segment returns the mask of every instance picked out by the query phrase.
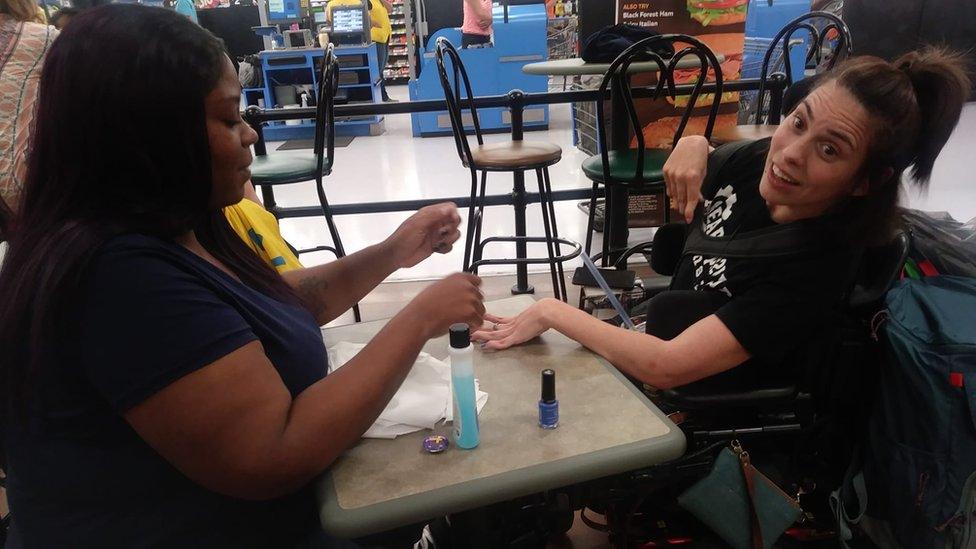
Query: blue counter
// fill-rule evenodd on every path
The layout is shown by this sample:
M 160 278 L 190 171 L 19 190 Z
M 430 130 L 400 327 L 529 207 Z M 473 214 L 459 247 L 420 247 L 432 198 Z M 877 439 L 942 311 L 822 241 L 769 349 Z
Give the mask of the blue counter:
M 548 77 L 523 74 L 522 68 L 525 64 L 547 60 L 547 16 L 544 4 L 510 6 L 508 23 L 504 22 L 503 8 L 496 6 L 493 12 L 493 37 L 494 47 L 484 48 L 461 49 L 461 31 L 456 28 L 441 29 L 430 37 L 426 50 L 421 48 L 419 78 L 409 83 L 410 100 L 443 99 L 444 95 L 439 80 L 434 50 L 437 38 L 444 36 L 457 47 L 470 79 L 474 96 L 502 95 L 514 89 L 542 93 L 548 91 Z M 450 120 L 446 111 L 412 114 L 413 136 L 436 136 L 451 134 Z M 511 118 L 508 108 L 478 109 L 479 120 L 482 130 L 489 132 L 511 131 Z M 524 109 L 524 125 L 526 130 L 548 129 L 548 106 L 542 105 Z

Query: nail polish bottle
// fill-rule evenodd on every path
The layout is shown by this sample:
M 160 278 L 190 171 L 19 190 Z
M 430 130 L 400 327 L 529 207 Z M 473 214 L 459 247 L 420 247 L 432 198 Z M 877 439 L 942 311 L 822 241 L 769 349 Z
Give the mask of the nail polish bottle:
M 542 391 L 541 398 L 539 402 L 539 426 L 544 429 L 554 429 L 558 427 L 559 421 L 559 404 L 555 394 L 555 372 L 551 369 L 542 370 Z
M 469 328 L 467 324 L 455 324 L 450 327 L 450 344 L 451 372 L 453 395 L 453 418 L 455 445 L 463 449 L 471 449 L 477 447 L 479 443 L 479 425 L 478 420 L 473 365 L 473 354 L 470 338 Z

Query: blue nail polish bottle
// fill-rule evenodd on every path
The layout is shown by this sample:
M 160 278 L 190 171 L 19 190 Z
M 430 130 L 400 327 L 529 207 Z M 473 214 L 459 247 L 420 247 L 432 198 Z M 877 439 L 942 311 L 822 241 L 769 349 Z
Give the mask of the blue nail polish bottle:
M 554 429 L 558 427 L 559 421 L 559 403 L 555 396 L 555 372 L 551 369 L 542 370 L 542 394 L 539 403 L 539 426 L 544 429 Z

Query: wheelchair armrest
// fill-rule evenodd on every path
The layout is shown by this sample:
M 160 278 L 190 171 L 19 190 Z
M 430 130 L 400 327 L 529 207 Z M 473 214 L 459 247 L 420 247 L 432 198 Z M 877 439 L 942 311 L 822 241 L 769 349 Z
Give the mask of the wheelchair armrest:
M 671 280 L 671 276 L 652 276 L 654 277 L 643 278 L 642 280 L 645 296 L 652 297 L 667 290 L 670 286 Z
M 684 410 L 744 407 L 754 407 L 759 408 L 792 402 L 795 398 L 797 390 L 795 386 L 787 386 L 760 389 L 744 392 L 701 395 L 697 394 L 688 394 L 680 389 L 673 389 L 661 391 L 658 397 L 670 406 Z

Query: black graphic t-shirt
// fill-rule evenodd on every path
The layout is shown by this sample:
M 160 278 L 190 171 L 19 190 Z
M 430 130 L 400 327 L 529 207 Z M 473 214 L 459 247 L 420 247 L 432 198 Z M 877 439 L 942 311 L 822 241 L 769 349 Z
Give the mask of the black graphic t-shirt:
M 826 233 L 819 251 L 798 257 L 748 259 L 692 255 L 681 258 L 670 289 L 715 293 L 725 297 L 724 303 L 714 312 L 753 357 L 746 365 L 748 372 L 725 372 L 749 386 L 775 384 L 785 379 L 795 379 L 798 354 L 819 351 L 836 335 L 838 307 L 848 279 L 852 256 L 847 246 Z M 693 223 L 699 223 L 707 236 L 726 237 L 775 225 L 759 192 L 759 184 L 764 168 L 770 140 L 763 139 L 744 146 L 740 143 L 724 145 L 735 149 L 718 150 L 711 155 L 702 191 L 704 203 L 697 211 Z

